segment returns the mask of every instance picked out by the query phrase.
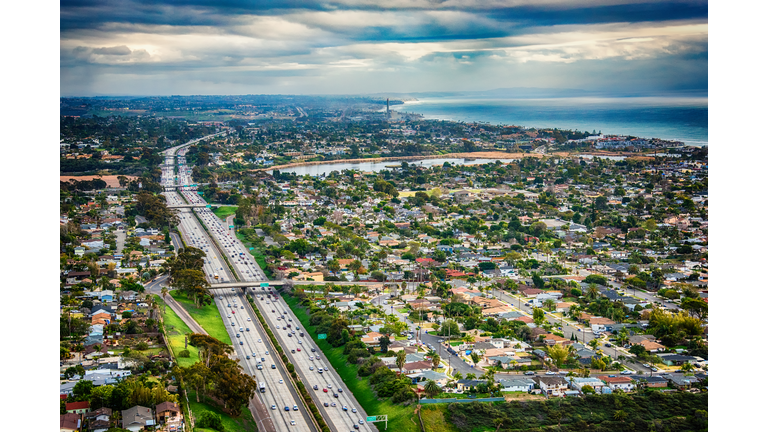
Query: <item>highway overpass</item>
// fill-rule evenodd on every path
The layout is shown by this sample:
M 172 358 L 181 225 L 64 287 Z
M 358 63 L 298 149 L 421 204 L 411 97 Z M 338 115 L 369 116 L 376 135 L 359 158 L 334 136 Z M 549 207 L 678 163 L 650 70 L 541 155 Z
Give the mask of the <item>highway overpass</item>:
M 212 283 L 209 289 L 211 289 L 257 287 L 261 285 L 261 283 L 267 283 L 271 286 L 281 286 L 291 284 L 295 286 L 300 285 L 320 285 L 333 284 L 339 286 L 351 286 L 355 285 L 362 286 L 376 286 L 383 285 L 385 282 L 378 282 L 360 281 L 356 282 L 342 281 L 327 281 L 323 282 L 317 281 L 295 281 L 283 279 L 281 280 L 272 280 L 265 282 L 232 282 Z

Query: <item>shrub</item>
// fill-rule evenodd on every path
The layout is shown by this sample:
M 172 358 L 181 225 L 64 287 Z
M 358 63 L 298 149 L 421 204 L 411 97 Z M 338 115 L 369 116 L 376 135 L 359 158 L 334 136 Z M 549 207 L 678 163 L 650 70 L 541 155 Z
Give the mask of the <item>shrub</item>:
M 179 352 L 178 356 L 184 358 L 188 358 L 190 357 L 190 353 L 189 350 L 183 350 Z
M 148 349 L 149 347 L 147 343 L 148 342 L 141 341 L 143 342 L 140 342 L 134 347 L 138 350 L 143 351 Z
M 196 425 L 197 427 L 214 429 L 218 431 L 224 431 L 224 427 L 220 416 L 208 410 L 202 412 L 196 420 Z

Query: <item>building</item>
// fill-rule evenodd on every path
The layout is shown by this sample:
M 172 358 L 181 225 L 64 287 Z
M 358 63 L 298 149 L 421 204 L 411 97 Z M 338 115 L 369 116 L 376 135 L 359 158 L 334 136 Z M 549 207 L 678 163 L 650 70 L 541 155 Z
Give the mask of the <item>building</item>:
M 138 405 L 121 412 L 122 416 L 122 428 L 135 432 L 141 431 L 147 426 L 154 426 L 155 424 L 154 416 L 150 408 L 139 406 Z
M 562 396 L 567 389 L 568 391 L 568 382 L 564 378 L 557 376 L 537 376 L 532 379 L 539 385 L 539 387 L 543 393 L 553 396 Z

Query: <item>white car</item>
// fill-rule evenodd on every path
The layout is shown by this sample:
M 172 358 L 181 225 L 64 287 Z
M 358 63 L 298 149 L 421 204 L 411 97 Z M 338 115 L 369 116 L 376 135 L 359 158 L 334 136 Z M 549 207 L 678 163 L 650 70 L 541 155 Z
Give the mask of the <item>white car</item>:
M 283 380 L 281 378 L 279 381 L 280 384 L 283 384 Z

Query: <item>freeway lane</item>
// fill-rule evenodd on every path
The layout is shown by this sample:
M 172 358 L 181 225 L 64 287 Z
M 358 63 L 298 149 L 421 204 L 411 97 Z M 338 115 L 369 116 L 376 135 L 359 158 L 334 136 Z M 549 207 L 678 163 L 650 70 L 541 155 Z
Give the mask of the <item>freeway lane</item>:
M 299 397 L 292 385 L 288 383 L 287 373 L 278 361 L 274 370 L 270 365 L 259 369 L 253 354 L 258 354 L 259 364 L 262 357 L 267 361 L 273 355 L 270 349 L 264 347 L 267 338 L 260 324 L 252 322 L 257 318 L 247 309 L 235 309 L 242 306 L 243 300 L 238 291 L 218 292 L 215 301 L 230 336 L 234 344 L 234 356 L 243 368 L 244 372 L 254 376 L 257 382 L 264 382 L 267 390 L 263 393 L 257 391 L 249 406 L 262 431 L 314 431 L 315 427 L 310 421 L 305 408 L 297 403 Z M 219 281 L 233 281 L 234 279 L 222 258 L 191 210 L 185 209 L 179 212 L 179 229 L 187 244 L 200 249 L 206 252 L 203 269 L 210 281 L 215 285 L 217 275 Z M 176 192 L 165 192 L 168 204 L 184 202 Z M 188 181 L 187 176 L 180 176 L 181 181 Z M 249 329 L 241 332 L 240 327 Z M 295 404 L 299 410 L 292 409 Z M 284 411 L 287 405 L 290 411 Z M 184 158 L 179 158 L 182 163 Z

